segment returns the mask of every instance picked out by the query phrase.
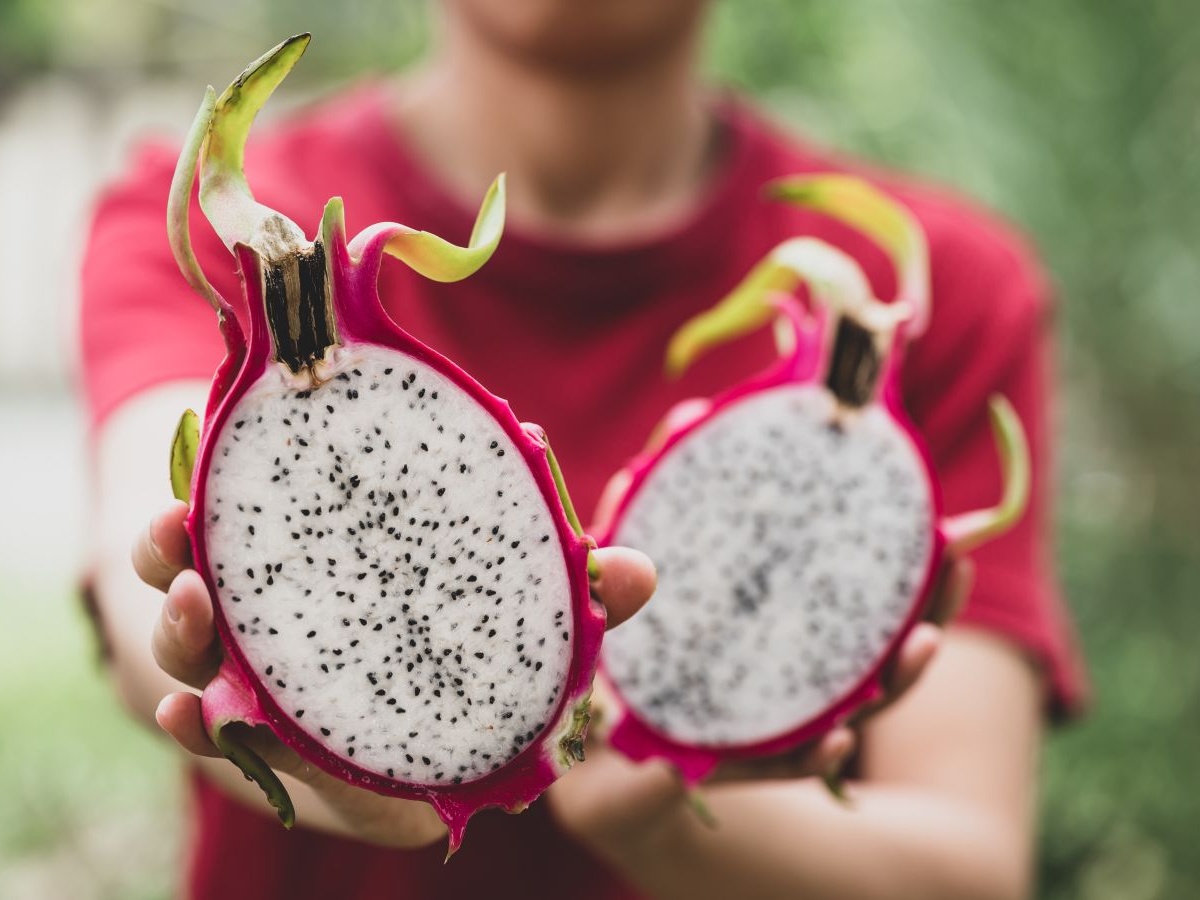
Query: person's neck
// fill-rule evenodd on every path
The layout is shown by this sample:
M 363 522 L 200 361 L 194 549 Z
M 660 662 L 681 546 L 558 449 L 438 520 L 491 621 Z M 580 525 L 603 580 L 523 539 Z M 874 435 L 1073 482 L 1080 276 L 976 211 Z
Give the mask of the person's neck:
M 585 76 L 550 71 L 507 58 L 460 30 L 448 36 L 440 54 L 402 86 L 394 111 L 407 142 L 439 180 L 466 202 L 474 202 L 499 171 L 508 171 L 510 218 L 525 230 L 583 242 L 623 242 L 651 236 L 671 228 L 695 208 L 714 165 L 717 145 L 710 116 L 694 74 L 692 38 L 636 70 Z

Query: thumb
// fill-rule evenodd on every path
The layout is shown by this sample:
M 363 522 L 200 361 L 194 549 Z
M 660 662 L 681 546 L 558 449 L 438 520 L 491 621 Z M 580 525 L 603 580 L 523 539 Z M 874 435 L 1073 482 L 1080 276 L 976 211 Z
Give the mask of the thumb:
M 592 593 L 606 608 L 608 615 L 607 628 L 613 628 L 630 618 L 649 600 L 656 586 L 656 573 L 652 561 L 643 552 L 623 547 L 608 547 L 594 550 L 593 554 L 599 566 L 599 575 L 591 581 Z

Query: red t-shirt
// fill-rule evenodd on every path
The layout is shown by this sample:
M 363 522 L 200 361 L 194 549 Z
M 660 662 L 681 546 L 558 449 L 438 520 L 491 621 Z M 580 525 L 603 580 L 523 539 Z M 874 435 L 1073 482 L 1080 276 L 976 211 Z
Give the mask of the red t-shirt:
M 404 328 L 458 362 L 491 390 L 509 399 L 518 415 L 546 426 L 581 510 L 591 510 L 607 477 L 639 449 L 661 414 L 682 397 L 712 394 L 762 367 L 774 354 L 767 334 L 725 346 L 705 357 L 677 384 L 662 379 L 664 344 L 679 323 L 718 300 L 777 242 L 802 233 L 826 238 L 860 259 L 879 297 L 892 296 L 894 276 L 883 253 L 860 236 L 824 217 L 761 199 L 760 186 L 773 176 L 810 171 L 862 169 L 781 135 L 736 102 L 723 106 L 727 141 L 721 172 L 691 220 L 652 241 L 600 247 L 578 246 L 524 233 L 511 223 L 494 257 L 475 277 L 451 286 L 426 281 L 400 264 L 385 262 L 379 288 L 390 313 Z M 991 504 L 1000 494 L 999 472 L 986 415 L 987 396 L 1003 392 L 1020 412 L 1034 451 L 1034 504 L 1016 530 L 976 552 L 977 581 L 961 622 L 1003 634 L 1043 668 L 1049 708 L 1067 710 L 1079 701 L 1082 683 L 1055 585 L 1048 547 L 1048 303 L 1046 286 L 1025 246 L 997 222 L 940 191 L 868 172 L 910 206 L 928 232 L 932 255 L 933 323 L 908 356 L 902 384 L 910 413 L 929 443 L 950 513 Z M 633 897 L 635 893 L 558 830 L 541 803 L 516 818 L 489 811 L 472 822 L 463 850 L 445 867 L 440 846 L 414 852 L 380 849 L 304 830 L 285 831 L 270 817 L 250 812 L 196 777 L 187 888 L 194 898 L 391 898 L 531 897 L 568 892 L 581 900 Z M 82 338 L 84 383 L 94 425 L 142 389 L 176 379 L 208 378 L 221 358 L 222 346 L 210 307 L 184 284 L 167 246 L 164 214 L 175 151 L 143 150 L 131 172 L 101 199 L 83 268 Z M 474 213 L 429 176 L 388 117 L 382 90 L 361 89 L 255 134 L 246 165 L 256 196 L 313 231 L 328 196 L 344 196 L 349 234 L 377 221 L 400 221 L 464 244 Z M 227 298 L 239 296 L 233 262 L 193 205 L 196 252 L 208 276 Z

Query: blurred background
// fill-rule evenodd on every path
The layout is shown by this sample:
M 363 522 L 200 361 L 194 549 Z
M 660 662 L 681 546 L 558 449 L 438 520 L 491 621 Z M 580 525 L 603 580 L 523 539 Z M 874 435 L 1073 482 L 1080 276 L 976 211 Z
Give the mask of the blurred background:
M 1054 3 L 998 3 L 987 0 L 718 0 L 704 55 L 712 79 L 749 91 L 777 117 L 819 142 L 920 172 L 969 193 L 1006 214 L 1034 236 L 1059 289 L 1060 354 L 1058 559 L 1092 671 L 1096 703 L 1087 719 L 1054 733 L 1048 745 L 1041 816 L 1041 898 L 1200 898 L 1199 807 L 1194 766 L 1200 755 L 1200 525 L 1200 165 L 1200 17 L 1188 0 L 1058 0 Z M 159 740 L 128 723 L 104 684 L 74 592 L 87 547 L 86 434 L 72 393 L 77 265 L 92 199 L 141 136 L 181 137 L 206 83 L 225 84 L 250 60 L 288 33 L 311 30 L 316 44 L 272 110 L 415 60 L 427 38 L 428 16 L 418 0 L 206 0 L 0 0 L 0 402 L 0 865 L 0 898 L 163 898 L 170 895 L 180 836 L 174 757 Z

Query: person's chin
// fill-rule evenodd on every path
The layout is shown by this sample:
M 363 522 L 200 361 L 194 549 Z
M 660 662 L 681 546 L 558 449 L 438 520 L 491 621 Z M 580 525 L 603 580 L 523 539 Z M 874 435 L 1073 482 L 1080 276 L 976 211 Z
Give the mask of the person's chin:
M 710 0 L 607 0 L 597 3 L 580 3 L 575 0 L 444 0 L 448 13 L 462 17 L 463 21 L 504 52 L 534 65 L 580 75 L 596 74 L 625 69 L 654 59 L 692 35 Z

